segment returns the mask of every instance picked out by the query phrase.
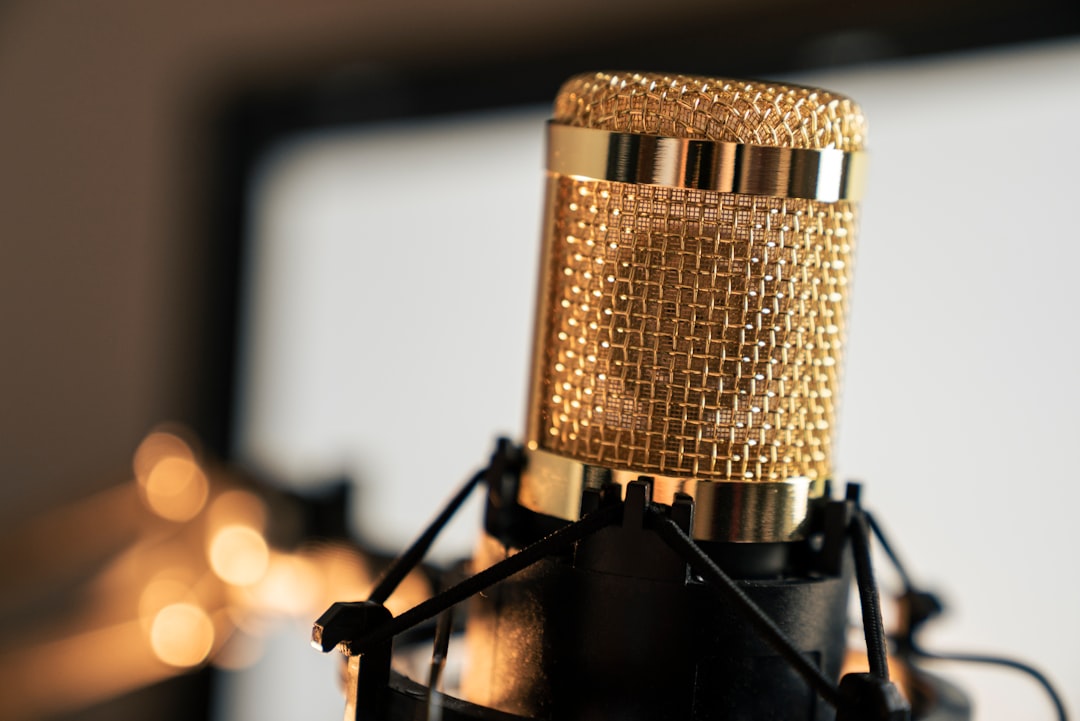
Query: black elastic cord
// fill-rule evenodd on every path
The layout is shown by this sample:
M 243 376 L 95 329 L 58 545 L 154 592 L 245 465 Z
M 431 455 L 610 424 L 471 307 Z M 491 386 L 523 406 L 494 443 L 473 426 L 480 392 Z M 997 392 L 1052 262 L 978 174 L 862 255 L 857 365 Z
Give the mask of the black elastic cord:
M 829 704 L 835 708 L 840 704 L 839 690 L 825 675 L 798 650 L 794 644 L 769 616 L 763 612 L 709 556 L 674 522 L 652 508 L 647 516 L 649 526 L 705 580 L 721 593 L 722 597 L 731 604 L 765 641 Z
M 430 665 L 427 692 L 427 721 L 442 721 L 443 695 L 439 690 L 446 664 L 450 639 L 453 630 L 454 620 L 454 609 L 452 607 L 439 614 L 435 633 L 434 646 Z
M 856 583 L 859 593 L 870 673 L 882 680 L 889 680 L 889 672 L 887 660 L 887 644 L 882 617 L 879 593 L 873 572 L 869 543 L 869 530 L 868 521 L 864 513 L 857 510 L 853 517 L 849 530 L 851 537 L 856 576 Z
M 373 645 L 380 643 L 435 616 L 450 607 L 484 590 L 548 556 L 559 552 L 605 527 L 619 521 L 622 516 L 622 505 L 604 506 L 575 522 L 563 527 L 517 553 L 451 587 L 392 619 L 369 634 L 350 644 L 350 653 L 360 654 Z
M 890 543 L 876 519 L 870 512 L 864 510 L 863 513 L 870 527 L 887 556 L 890 560 L 900 578 L 905 590 L 912 590 L 914 586 L 904 564 L 901 561 L 898 555 Z
M 405 553 L 396 558 L 380 579 L 368 599 L 376 603 L 384 604 L 401 582 L 423 559 L 438 535 L 485 475 L 487 469 L 482 469 L 466 482 L 458 492 L 447 504 L 440 513 L 414 542 Z

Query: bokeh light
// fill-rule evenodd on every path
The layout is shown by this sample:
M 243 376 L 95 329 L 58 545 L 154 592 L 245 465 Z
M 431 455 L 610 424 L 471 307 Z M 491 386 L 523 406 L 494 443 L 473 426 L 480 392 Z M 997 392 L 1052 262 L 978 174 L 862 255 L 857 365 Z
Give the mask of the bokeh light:
M 205 474 L 193 459 L 177 456 L 167 456 L 157 461 L 146 476 L 145 484 L 140 484 L 146 504 L 158 515 L 169 520 L 180 522 L 191 520 L 201 511 L 207 499 L 208 491 L 208 482 Z
M 266 573 L 269 562 L 269 550 L 266 542 L 261 534 L 249 526 L 236 524 L 223 527 L 212 536 L 209 545 L 209 559 L 211 567 L 216 575 L 225 582 L 240 586 L 247 586 L 258 582 Z
M 200 665 L 207 658 L 213 646 L 214 638 L 214 627 L 207 613 L 192 603 L 177 603 L 166 606 L 155 615 L 150 632 L 151 645 L 155 655 L 163 662 L 172 666 L 184 668 Z
M 195 455 L 189 443 L 176 433 L 158 430 L 150 433 L 141 441 L 133 457 L 133 468 L 136 478 L 140 484 L 145 486 L 152 470 L 163 459 L 173 457 L 195 460 Z

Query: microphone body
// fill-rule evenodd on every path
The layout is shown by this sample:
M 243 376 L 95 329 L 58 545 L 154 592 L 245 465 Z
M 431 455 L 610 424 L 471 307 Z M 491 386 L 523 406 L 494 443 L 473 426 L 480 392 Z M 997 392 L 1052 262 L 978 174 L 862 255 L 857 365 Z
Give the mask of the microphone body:
M 548 184 L 523 469 L 512 489 L 494 490 L 474 563 L 479 571 L 590 511 L 612 494 L 627 499 L 623 522 L 578 543 L 573 551 L 545 559 L 473 599 L 467 629 L 468 662 L 462 692 L 475 704 L 522 716 L 581 719 L 832 719 L 836 713 L 654 533 L 645 531 L 638 509 L 648 502 L 669 506 L 674 519 L 828 678 L 838 679 L 843 658 L 851 562 L 845 531 L 850 507 L 827 496 L 863 156 L 865 122 L 857 105 L 845 98 L 816 89 L 684 76 L 599 73 L 572 78 L 561 89 L 549 129 Z

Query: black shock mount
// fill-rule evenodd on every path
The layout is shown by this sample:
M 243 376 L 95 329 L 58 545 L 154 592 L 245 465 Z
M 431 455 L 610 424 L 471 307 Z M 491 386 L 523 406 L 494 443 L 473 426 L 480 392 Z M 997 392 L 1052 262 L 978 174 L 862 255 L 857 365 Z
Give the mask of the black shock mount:
M 859 486 L 850 483 L 842 500 L 825 497 L 813 503 L 804 541 L 762 544 L 705 542 L 692 539 L 694 504 L 692 497 L 678 493 L 670 506 L 652 502 L 650 477 L 583 492 L 581 519 L 570 522 L 532 512 L 518 503 L 519 480 L 526 458 L 521 447 L 501 438 L 488 466 L 471 478 L 412 546 L 389 567 L 367 601 L 334 603 L 314 624 L 312 642 L 323 651 L 342 649 L 349 665 L 347 718 L 368 721 L 391 719 L 510 721 L 514 719 L 681 719 L 697 721 L 784 719 L 815 721 L 907 721 L 912 709 L 889 677 L 885 637 L 869 554 L 870 525 L 859 501 Z M 382 605 L 404 577 L 420 563 L 434 539 L 472 490 L 482 483 L 487 486 L 486 541 L 504 547 L 503 559 L 448 587 L 395 618 Z M 486 680 L 499 703 L 485 706 L 439 693 L 437 686 L 454 622 L 454 607 L 469 599 L 470 648 L 484 648 L 500 663 Z M 394 637 L 428 626 L 435 640 L 431 675 L 426 686 L 391 670 Z M 854 576 L 859 592 L 870 672 L 840 674 L 846 648 L 847 598 Z M 916 719 L 967 719 L 970 711 L 962 703 L 950 716 L 916 715 Z

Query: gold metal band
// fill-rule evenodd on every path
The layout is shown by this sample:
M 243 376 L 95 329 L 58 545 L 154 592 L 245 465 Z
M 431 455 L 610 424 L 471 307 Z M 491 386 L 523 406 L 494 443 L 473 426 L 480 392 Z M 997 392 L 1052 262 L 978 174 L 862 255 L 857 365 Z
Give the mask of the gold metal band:
M 826 202 L 861 199 L 868 157 L 862 151 L 846 152 L 832 148 L 819 150 L 785 148 L 612 132 L 548 122 L 548 170 L 563 175 L 627 183 L 639 183 L 731 193 L 810 199 Z
M 676 493 L 686 493 L 695 499 L 693 538 L 700 540 L 739 542 L 781 542 L 798 540 L 804 537 L 812 485 L 810 479 L 799 477 L 777 482 L 710 481 L 650 475 L 653 483 L 652 500 L 658 503 L 671 504 Z M 586 489 L 598 489 L 607 482 L 615 482 L 623 487 L 643 474 L 592 466 L 535 448 L 526 450 L 527 464 L 522 474 L 518 500 L 521 505 L 533 511 L 572 521 L 580 517 L 582 492 Z

